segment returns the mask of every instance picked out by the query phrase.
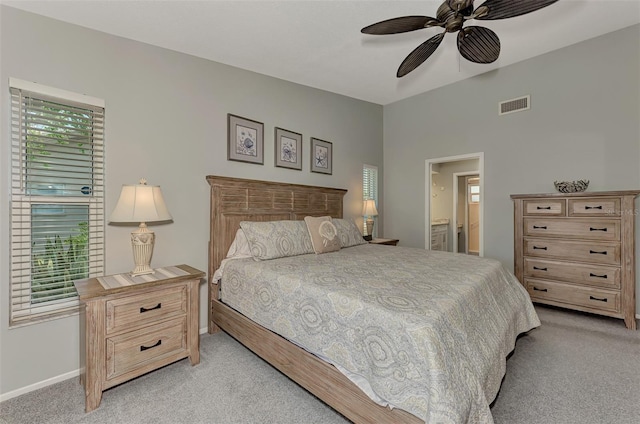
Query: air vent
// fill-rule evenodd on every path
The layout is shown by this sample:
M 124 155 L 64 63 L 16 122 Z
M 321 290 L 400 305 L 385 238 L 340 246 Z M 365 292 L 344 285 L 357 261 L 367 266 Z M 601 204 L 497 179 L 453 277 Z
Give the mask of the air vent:
M 500 102 L 499 105 L 499 115 L 503 115 L 521 111 L 530 109 L 530 95 L 526 95 L 521 97 Z

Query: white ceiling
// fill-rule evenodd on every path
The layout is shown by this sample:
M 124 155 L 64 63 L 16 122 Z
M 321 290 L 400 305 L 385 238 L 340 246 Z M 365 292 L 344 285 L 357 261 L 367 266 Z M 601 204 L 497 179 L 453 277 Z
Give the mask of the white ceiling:
M 457 51 L 455 34 L 448 34 L 439 48 L 424 64 L 402 79 L 395 78 L 396 70 L 406 55 L 428 38 L 438 33 L 439 27 L 404 34 L 380 36 L 360 34 L 360 28 L 385 19 L 408 15 L 434 16 L 442 0 L 402 1 L 370 0 L 349 1 L 261 0 L 254 1 L 182 0 L 151 1 L 85 0 L 14 1 L 0 0 L 3 4 L 108 33 L 204 58 L 312 87 L 384 105 L 500 67 L 520 61 L 625 27 L 640 23 L 640 0 L 563 0 L 528 15 L 497 21 L 475 21 L 477 25 L 489 27 L 497 33 L 501 41 L 501 53 L 498 61 L 488 65 L 473 64 L 460 57 Z M 484 0 L 475 0 L 476 8 Z

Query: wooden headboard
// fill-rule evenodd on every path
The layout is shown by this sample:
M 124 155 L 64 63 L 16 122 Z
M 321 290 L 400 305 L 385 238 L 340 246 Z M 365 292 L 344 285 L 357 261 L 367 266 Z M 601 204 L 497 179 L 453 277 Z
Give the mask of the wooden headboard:
M 208 279 L 211 284 L 213 274 L 225 257 L 239 227 L 240 221 L 302 220 L 306 216 L 329 216 L 342 219 L 343 198 L 347 190 L 341 189 L 226 177 L 218 176 L 206 176 L 211 189 Z

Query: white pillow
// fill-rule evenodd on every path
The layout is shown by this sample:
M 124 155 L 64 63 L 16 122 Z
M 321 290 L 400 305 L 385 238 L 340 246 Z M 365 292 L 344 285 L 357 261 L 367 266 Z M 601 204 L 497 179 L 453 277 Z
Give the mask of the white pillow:
M 228 251 L 226 258 L 222 260 L 220 266 L 214 273 L 213 280 L 216 281 L 221 279 L 224 269 L 226 262 L 230 260 L 239 259 L 250 258 L 252 257 L 248 241 L 246 235 L 242 229 L 238 229 L 235 237 Z
M 227 254 L 226 258 L 247 258 L 252 256 L 248 240 L 243 230 L 239 228 L 236 233 L 236 235 L 231 245 Z

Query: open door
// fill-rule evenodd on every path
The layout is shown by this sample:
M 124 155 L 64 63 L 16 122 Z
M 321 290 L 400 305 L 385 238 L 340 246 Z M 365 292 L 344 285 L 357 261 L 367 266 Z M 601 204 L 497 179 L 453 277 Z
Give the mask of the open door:
M 478 176 L 466 178 L 467 208 L 466 218 L 467 238 L 466 254 L 479 255 L 480 247 L 480 237 L 479 233 L 480 225 L 480 180 Z

